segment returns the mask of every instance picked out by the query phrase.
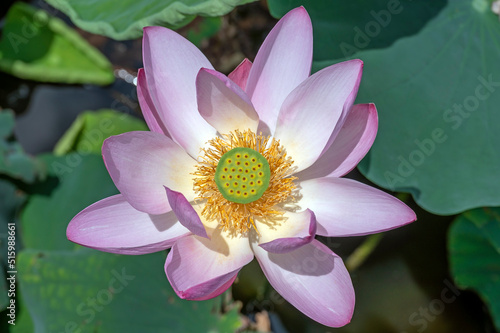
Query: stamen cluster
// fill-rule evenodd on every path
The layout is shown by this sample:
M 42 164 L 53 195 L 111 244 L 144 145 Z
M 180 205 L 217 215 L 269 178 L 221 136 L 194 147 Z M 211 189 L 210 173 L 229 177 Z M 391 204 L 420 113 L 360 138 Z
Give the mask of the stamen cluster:
M 268 136 L 258 135 L 249 130 L 243 131 L 237 130 L 208 141 L 208 148 L 203 148 L 194 176 L 194 189 L 198 196 L 195 201 L 205 202 L 201 215 L 210 222 L 216 220 L 221 228 L 236 234 L 246 233 L 251 227 L 255 228 L 255 219 L 268 224 L 274 224 L 283 218 L 284 206 L 295 201 L 295 186 L 294 181 L 296 177 L 291 176 L 293 161 L 286 153 L 285 149 L 280 145 L 279 141 Z M 268 188 L 259 199 L 249 203 L 238 203 L 227 200 L 220 192 L 215 181 L 215 175 L 218 163 L 224 154 L 237 147 L 249 148 L 258 152 L 268 161 L 271 174 Z

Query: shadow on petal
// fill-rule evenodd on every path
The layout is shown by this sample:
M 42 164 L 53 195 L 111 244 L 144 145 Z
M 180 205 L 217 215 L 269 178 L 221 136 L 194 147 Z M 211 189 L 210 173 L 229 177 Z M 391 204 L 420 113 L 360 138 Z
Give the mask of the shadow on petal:
M 335 267 L 335 261 L 331 260 L 329 252 L 332 252 L 327 247 L 321 244 L 313 248 L 313 246 L 303 246 L 294 251 L 282 254 L 272 253 L 268 253 L 269 260 L 280 267 L 282 269 L 291 273 L 303 276 L 319 276 L 326 275 L 333 271 Z M 326 251 L 320 248 L 325 247 Z
M 218 228 L 214 228 L 210 235 L 210 239 L 205 238 L 197 237 L 200 242 L 209 250 L 220 254 L 226 256 L 230 256 L 230 251 L 229 246 L 227 242 L 222 235 L 222 229 Z
M 154 215 L 148 214 L 150 218 L 156 229 L 160 232 L 166 231 L 176 224 L 178 220 L 174 213 L 171 211 L 169 212 L 164 214 L 158 215 Z

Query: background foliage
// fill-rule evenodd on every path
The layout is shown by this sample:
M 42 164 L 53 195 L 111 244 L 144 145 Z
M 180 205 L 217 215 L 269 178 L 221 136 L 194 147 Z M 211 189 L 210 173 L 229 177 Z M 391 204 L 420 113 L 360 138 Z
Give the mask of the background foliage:
M 0 214 L 0 308 L 5 319 L 9 313 L 7 239 L 9 223 L 16 223 L 17 244 L 16 326 L 1 322 L 0 332 L 218 332 L 249 331 L 300 332 L 333 332 L 309 319 L 285 302 L 269 285 L 255 262 L 245 267 L 230 292 L 210 301 L 190 302 L 178 299 L 162 271 L 166 252 L 142 256 L 123 256 L 103 253 L 75 245 L 65 238 L 66 225 L 77 212 L 94 202 L 117 192 L 100 157 L 101 144 L 106 137 L 134 130 L 147 130 L 138 106 L 134 83 L 138 67 L 142 67 L 140 39 L 144 25 L 161 25 L 176 29 L 203 50 L 217 69 L 229 73 L 245 56 L 252 60 L 260 44 L 277 19 L 293 8 L 303 5 L 310 14 L 314 29 L 314 71 L 352 57 L 364 60 L 364 73 L 357 102 L 375 102 L 380 118 L 378 136 L 369 154 L 349 176 L 395 193 L 417 211 L 418 222 L 373 238 L 321 239 L 349 264 L 358 300 L 352 323 L 335 332 L 500 332 L 500 160 L 500 66 L 500 24 L 493 0 L 378 0 L 326 1 L 270 0 L 266 3 L 246 0 L 162 1 L 96 1 L 40 0 L 29 3 L 11 0 L 2 5 L 2 33 L 0 43 Z

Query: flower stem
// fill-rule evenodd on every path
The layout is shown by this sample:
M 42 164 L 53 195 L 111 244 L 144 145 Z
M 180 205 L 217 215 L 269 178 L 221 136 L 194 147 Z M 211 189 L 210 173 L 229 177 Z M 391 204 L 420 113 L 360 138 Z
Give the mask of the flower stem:
M 378 245 L 383 236 L 383 232 L 378 234 L 370 235 L 361 245 L 357 247 L 355 251 L 347 258 L 346 263 L 346 267 L 351 273 L 363 264 L 363 263 Z

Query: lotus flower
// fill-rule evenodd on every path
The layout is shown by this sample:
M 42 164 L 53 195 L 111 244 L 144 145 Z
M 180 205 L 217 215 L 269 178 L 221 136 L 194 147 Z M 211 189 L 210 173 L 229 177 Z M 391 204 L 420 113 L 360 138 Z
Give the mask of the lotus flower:
M 357 236 L 389 230 L 416 220 L 414 212 L 396 198 L 354 180 L 339 178 L 354 168 L 372 146 L 377 130 L 377 113 L 374 104 L 353 105 L 361 78 L 363 63 L 359 60 L 347 61 L 330 66 L 310 76 L 312 57 L 312 26 L 306 10 L 302 6 L 291 11 L 281 19 L 266 38 L 253 63 L 246 59 L 228 76 L 215 71 L 202 53 L 188 41 L 173 31 L 160 27 L 144 28 L 143 51 L 144 69 L 139 70 L 137 91 L 143 114 L 151 132 L 132 132 L 110 137 L 103 143 L 102 152 L 108 172 L 121 194 L 106 198 L 88 207 L 73 218 L 67 229 L 67 237 L 73 242 L 102 251 L 125 254 L 145 254 L 170 248 L 165 265 L 166 276 L 179 297 L 191 300 L 205 300 L 219 295 L 231 286 L 241 268 L 256 258 L 270 283 L 285 299 L 306 315 L 322 324 L 333 327 L 343 326 L 351 320 L 355 299 L 352 283 L 341 258 L 317 240 L 315 236 Z

